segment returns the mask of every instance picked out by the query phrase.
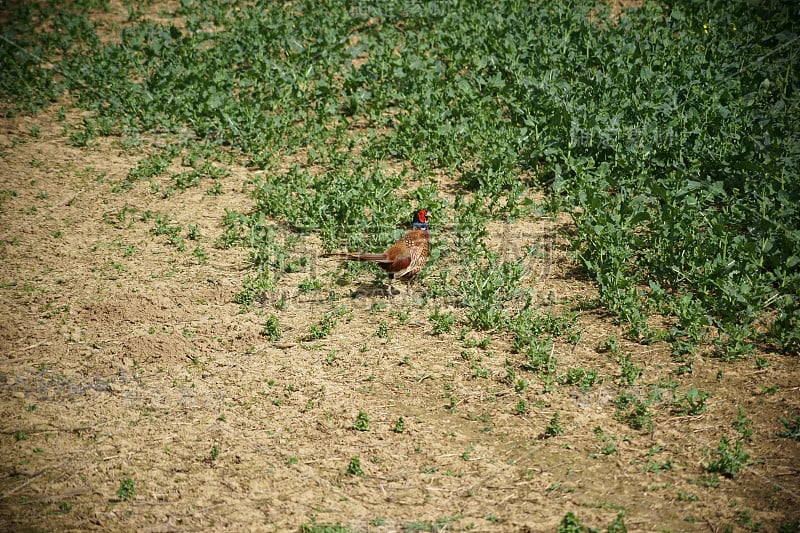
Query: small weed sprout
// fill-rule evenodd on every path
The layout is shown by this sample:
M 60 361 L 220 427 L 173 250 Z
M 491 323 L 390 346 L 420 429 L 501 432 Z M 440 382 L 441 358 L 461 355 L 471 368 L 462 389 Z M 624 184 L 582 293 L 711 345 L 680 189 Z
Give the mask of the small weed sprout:
M 627 528 L 624 522 L 625 512 L 624 510 L 620 510 L 617 515 L 607 529 L 607 533 L 627 533 Z
M 433 333 L 436 335 L 444 334 L 452 332 L 452 328 L 456 320 L 452 313 L 450 312 L 441 313 L 439 307 L 428 317 L 433 326 Z
M 366 412 L 362 411 L 359 411 L 353 426 L 354 429 L 360 431 L 365 432 L 370 430 L 370 419 Z
M 376 334 L 377 337 L 384 339 L 389 339 L 389 327 L 388 323 L 383 319 L 379 324 Z
M 785 430 L 778 434 L 779 437 L 784 438 L 789 438 L 800 441 L 800 416 L 795 415 L 792 420 L 783 417 L 778 420 L 784 425 Z
M 264 326 L 261 331 L 261 335 L 265 337 L 269 340 L 274 342 L 279 340 L 282 336 L 280 329 L 279 320 L 275 314 L 270 314 L 266 321 Z
M 737 419 L 734 421 L 733 426 L 740 434 L 742 439 L 747 440 L 751 440 L 753 432 L 750 422 L 746 417 L 746 411 L 740 407 L 737 412 Z
M 318 323 L 311 326 L 309 333 L 302 339 L 305 341 L 317 340 L 322 339 L 328 336 L 336 325 L 338 321 L 338 318 L 347 313 L 347 309 L 341 306 L 328 311 Z
M 704 412 L 707 408 L 706 401 L 710 396 L 709 392 L 698 390 L 694 385 L 686 391 L 685 395 L 676 397 L 673 401 L 673 412 L 684 415 L 695 416 Z
M 737 439 L 732 446 L 727 437 L 723 436 L 720 441 L 717 448 L 712 454 L 713 458 L 707 466 L 707 470 L 712 473 L 719 473 L 726 477 L 734 479 L 736 478 L 740 469 L 745 467 L 749 458 L 749 454 L 743 450 L 743 443 L 741 439 Z
M 610 455 L 617 452 L 618 450 L 613 436 L 607 434 L 602 428 L 598 426 L 594 429 L 594 433 L 597 437 L 600 442 L 599 450 L 602 455 Z
M 579 386 L 582 392 L 586 392 L 598 381 L 597 372 L 594 370 L 586 370 L 582 368 L 570 368 L 564 375 L 559 377 L 558 381 L 562 384 L 570 384 Z
M 348 467 L 346 471 L 347 474 L 353 476 L 363 476 L 364 474 L 359 457 L 357 456 L 353 456 L 350 461 Z
M 117 497 L 122 500 L 130 500 L 134 498 L 135 492 L 134 483 L 131 478 L 125 478 L 122 482 L 116 493 Z
M 619 380 L 621 386 L 633 386 L 640 376 L 642 372 L 642 368 L 635 364 L 632 360 L 631 354 L 627 353 L 617 357 L 620 365 L 620 375 Z
M 563 433 L 563 429 L 559 423 L 560 416 L 558 412 L 555 412 L 551 418 L 541 437 L 539 438 L 546 439 L 564 434 Z
M 626 423 L 632 428 L 636 430 L 652 431 L 653 427 L 652 415 L 649 410 L 649 402 L 640 400 L 629 392 L 625 392 L 618 395 L 615 401 L 616 407 L 616 411 L 615 415 L 618 420 Z
M 583 533 L 588 530 L 580 521 L 574 513 L 568 512 L 563 518 L 558 527 L 557 533 Z
M 752 532 L 756 532 L 762 530 L 763 524 L 759 522 L 753 522 L 750 513 L 749 509 L 741 509 L 736 512 L 737 516 L 737 524 L 746 529 Z
M 298 287 L 302 294 L 307 294 L 322 289 L 324 285 L 322 281 L 316 278 L 309 278 L 302 281 Z
M 465 461 L 470 461 L 471 457 L 471 453 L 473 449 L 473 446 L 469 445 L 471 446 L 467 446 L 466 450 L 462 453 L 461 458 Z
M 523 397 L 517 401 L 515 408 L 516 415 L 523 415 L 529 413 L 530 409 L 527 401 Z

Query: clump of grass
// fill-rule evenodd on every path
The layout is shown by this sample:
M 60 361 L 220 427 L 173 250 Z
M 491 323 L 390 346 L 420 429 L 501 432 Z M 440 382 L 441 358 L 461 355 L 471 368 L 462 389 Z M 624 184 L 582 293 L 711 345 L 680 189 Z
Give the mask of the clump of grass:
M 750 441 L 752 436 L 753 430 L 750 422 L 746 416 L 746 411 L 741 407 L 737 409 L 737 417 L 732 425 L 734 429 L 738 431 L 741 439 Z
M 525 363 L 522 365 L 523 369 L 547 375 L 555 373 L 558 360 L 554 355 L 554 347 L 550 340 L 539 340 L 537 339 L 530 342 L 525 349 Z
M 624 510 L 620 510 L 617 515 L 609 526 L 607 530 L 608 533 L 627 533 L 627 528 L 624 522 L 624 519 L 626 514 Z
M 504 305 L 522 296 L 520 282 L 524 273 L 522 261 L 504 261 L 495 253 L 479 245 L 473 252 L 466 255 L 462 258 L 463 269 L 458 281 L 457 292 L 462 304 L 467 310 L 466 318 L 469 325 L 478 330 L 483 331 L 501 329 L 508 323 L 509 311 Z
M 322 289 L 324 285 L 322 281 L 316 278 L 310 278 L 302 281 L 298 287 L 301 293 L 305 294 Z
M 591 528 L 583 525 L 574 513 L 568 512 L 562 519 L 557 530 L 558 533 L 585 533 L 599 531 L 599 528 Z M 620 511 L 607 528 L 607 533 L 624 533 L 628 530 L 624 523 L 625 511 Z

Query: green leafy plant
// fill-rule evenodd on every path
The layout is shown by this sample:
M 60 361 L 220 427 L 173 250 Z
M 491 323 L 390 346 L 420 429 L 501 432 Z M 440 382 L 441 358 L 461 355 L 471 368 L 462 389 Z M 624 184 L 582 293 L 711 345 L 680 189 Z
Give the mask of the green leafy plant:
M 363 476 L 364 474 L 359 457 L 355 456 L 351 458 L 346 471 L 347 475 L 356 476 Z
M 608 533 L 627 533 L 627 528 L 624 522 L 624 519 L 626 515 L 625 510 L 620 510 L 617 515 L 609 526 L 607 530 Z
M 347 309 L 343 306 L 339 306 L 325 313 L 322 319 L 318 323 L 311 326 L 308 334 L 302 338 L 304 341 L 317 340 L 327 337 L 338 322 L 338 318 L 347 313 Z
M 298 287 L 301 293 L 305 294 L 322 289 L 323 285 L 322 281 L 318 279 L 304 279 Z
M 558 412 L 555 412 L 551 418 L 541 437 L 545 439 L 561 435 L 563 434 L 563 429 L 559 423 L 560 416 Z
M 433 333 L 436 335 L 447 333 L 451 333 L 452 327 L 456 321 L 456 319 L 451 312 L 441 313 L 439 307 L 428 317 L 433 326 Z
M 634 385 L 642 373 L 642 368 L 634 363 L 630 353 L 627 353 L 619 355 L 618 359 L 620 366 L 620 377 L 619 375 L 620 384 L 624 386 L 630 386 Z
M 130 500 L 134 498 L 135 492 L 134 483 L 131 478 L 125 478 L 122 482 L 116 493 L 117 497 L 122 500 Z
M 745 410 L 740 407 L 737 410 L 737 417 L 732 425 L 740 434 L 742 439 L 747 440 L 751 440 L 753 432 L 750 421 L 747 419 Z
M 743 450 L 743 441 L 737 438 L 732 445 L 727 437 L 723 436 L 720 440 L 717 449 L 712 452 L 712 458 L 706 467 L 709 472 L 721 474 L 726 477 L 735 479 L 740 469 L 746 466 L 749 458 L 749 453 Z
M 597 372 L 594 370 L 588 370 L 581 368 L 569 368 L 565 374 L 559 377 L 559 382 L 566 385 L 567 384 L 578 385 L 581 389 L 584 392 L 588 391 L 598 380 Z
M 359 411 L 359 412 L 353 426 L 353 428 L 359 431 L 369 431 L 370 427 L 370 419 L 367 413 L 363 411 Z
M 388 323 L 383 319 L 379 324 L 378 328 L 376 332 L 376 336 L 383 339 L 389 339 L 389 327 Z
M 630 392 L 623 392 L 615 398 L 616 411 L 615 415 L 617 419 L 628 424 L 632 429 L 651 432 L 653 428 L 652 414 L 649 409 L 650 402 L 639 399 L 635 395 Z
M 609 455 L 617 453 L 618 449 L 615 441 L 616 439 L 612 436 L 607 434 L 602 428 L 598 426 L 593 431 L 597 437 L 600 442 L 599 450 L 602 455 Z
M 777 436 L 784 438 L 789 438 L 800 441 L 800 416 L 795 415 L 791 420 L 783 417 L 779 419 L 785 429 Z
M 706 400 L 711 396 L 710 392 L 698 390 L 694 385 L 688 389 L 684 395 L 675 397 L 673 401 L 673 411 L 677 413 L 692 416 L 701 414 L 707 409 Z
M 265 337 L 271 341 L 276 341 L 280 339 L 282 335 L 278 318 L 275 314 L 270 314 L 267 319 L 265 324 L 261 331 L 261 335 Z
M 580 521 L 574 513 L 568 512 L 562 519 L 557 530 L 558 533 L 584 533 L 587 529 Z
M 555 373 L 558 360 L 554 355 L 554 347 L 550 341 L 545 341 L 533 340 L 525 349 L 526 360 L 522 368 L 535 372 L 546 375 Z

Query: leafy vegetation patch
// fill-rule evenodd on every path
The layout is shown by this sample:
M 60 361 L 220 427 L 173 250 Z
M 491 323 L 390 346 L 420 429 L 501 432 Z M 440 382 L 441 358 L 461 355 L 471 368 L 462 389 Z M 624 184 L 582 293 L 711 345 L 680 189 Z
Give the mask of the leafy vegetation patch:
M 0 48 L 5 74 L 0 90 L 5 115 L 36 110 L 69 89 L 92 114 L 79 125 L 88 143 L 93 136 L 154 131 L 174 132 L 210 146 L 235 148 L 252 165 L 269 168 L 284 155 L 302 149 L 310 166 L 268 171 L 255 183 L 256 211 L 301 232 L 319 231 L 327 248 L 377 246 L 391 241 L 392 229 L 419 200 L 442 202 L 433 188 L 407 191 L 405 178 L 375 166 L 374 160 L 401 161 L 424 181 L 436 167 L 456 172 L 460 186 L 477 200 L 451 206 L 457 229 L 469 234 L 464 270 L 489 278 L 464 280 L 458 290 L 473 328 L 496 329 L 505 319 L 503 310 L 487 300 L 509 298 L 516 282 L 514 268 L 480 251 L 480 234 L 472 231 L 470 219 L 523 216 L 532 206 L 525 190 L 543 184 L 549 193 L 548 208 L 571 212 L 577 225 L 575 252 L 599 284 L 602 299 L 639 341 L 667 338 L 690 355 L 698 344 L 714 339 L 720 356 L 727 359 L 750 355 L 753 343 L 768 342 L 792 351 L 800 338 L 800 251 L 797 210 L 799 150 L 796 28 L 789 2 L 762 8 L 743 1 L 694 3 L 678 6 L 647 2 L 617 17 L 591 2 L 482 5 L 455 10 L 412 2 L 347 5 L 304 1 L 291 11 L 278 4 L 185 2 L 162 23 L 131 11 L 129 20 L 110 41 L 86 16 L 91 8 L 108 9 L 108 3 L 69 3 L 55 10 L 47 4 L 13 4 Z M 221 179 L 226 171 L 197 160 L 189 171 L 174 175 L 171 190 L 180 190 L 205 177 Z M 177 144 L 132 168 L 131 180 L 164 172 Z M 647 321 L 654 312 L 672 317 L 672 327 L 660 332 Z

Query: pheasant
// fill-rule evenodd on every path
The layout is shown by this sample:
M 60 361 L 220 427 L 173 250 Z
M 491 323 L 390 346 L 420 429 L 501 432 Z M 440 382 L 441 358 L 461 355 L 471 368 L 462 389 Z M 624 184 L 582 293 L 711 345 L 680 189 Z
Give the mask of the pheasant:
M 389 291 L 391 295 L 391 281 L 395 279 L 408 280 L 420 271 L 428 260 L 430 249 L 430 236 L 428 228 L 428 212 L 424 209 L 420 209 L 413 214 L 412 229 L 390 247 L 384 253 L 335 253 L 323 254 L 322 257 L 329 257 L 352 261 L 370 262 L 376 264 L 389 273 Z

